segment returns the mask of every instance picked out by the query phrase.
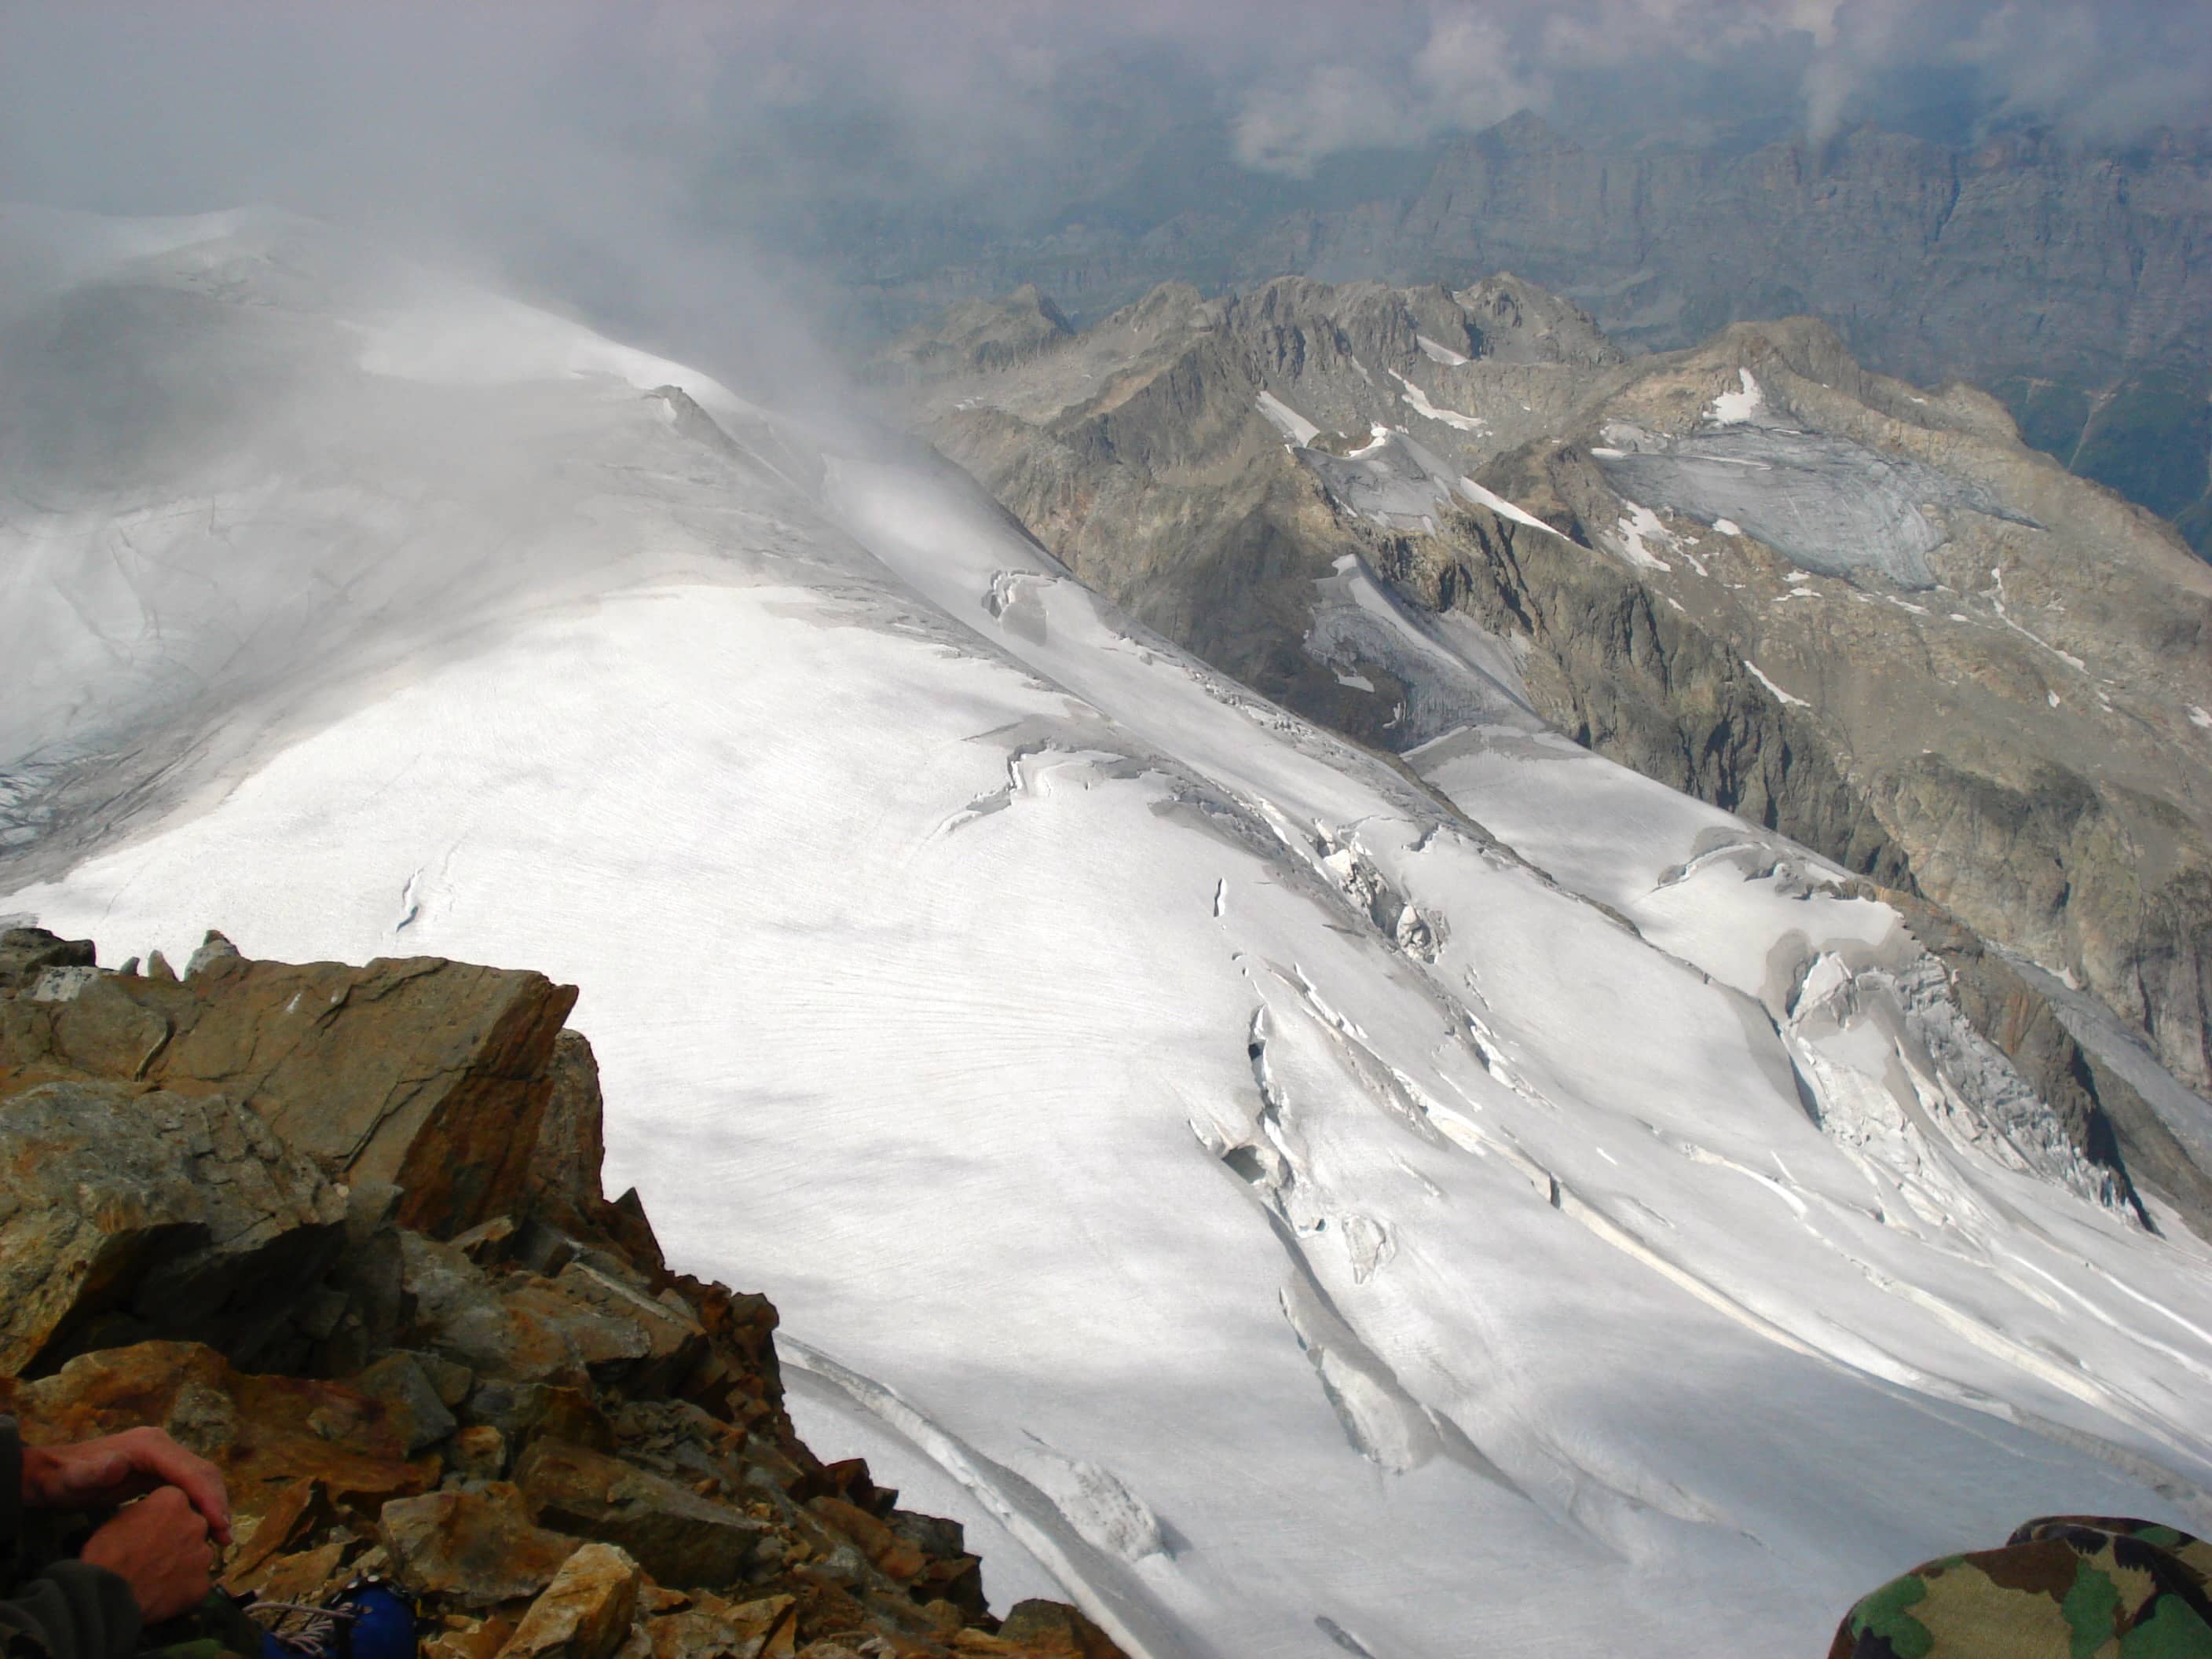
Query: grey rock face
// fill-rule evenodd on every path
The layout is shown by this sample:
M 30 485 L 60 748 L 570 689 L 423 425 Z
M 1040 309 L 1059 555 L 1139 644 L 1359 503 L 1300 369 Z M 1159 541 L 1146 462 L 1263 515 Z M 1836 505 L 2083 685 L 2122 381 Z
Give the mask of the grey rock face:
M 1729 321 L 1805 311 L 1832 321 L 1858 356 L 1892 370 L 1968 375 L 1987 384 L 2022 368 L 2107 380 L 2118 363 L 2175 353 L 2201 362 L 2212 338 L 2212 281 L 2196 256 L 2212 222 L 2212 149 L 2203 135 L 2169 135 L 2126 156 L 2082 151 L 2052 140 L 2016 135 L 1965 151 L 1867 129 L 1847 135 L 1824 155 L 1785 142 L 1741 156 L 1657 149 L 1622 155 L 1584 149 L 1525 114 L 1455 145 L 1412 202 L 1287 220 L 1242 253 L 1237 268 L 1255 279 L 1284 270 L 1364 268 L 1404 281 L 1504 267 L 1557 288 L 1592 311 L 1615 340 L 1659 350 L 1687 345 Z
M 253 1356 L 281 1322 L 289 1302 L 319 1280 L 340 1244 L 343 1201 L 306 1158 L 281 1144 L 254 1112 L 219 1097 L 192 1097 L 110 1082 L 52 1082 L 9 1097 L 0 1116 L 0 1368 L 12 1374 L 47 1370 L 91 1347 L 185 1332 L 208 1333 L 229 1352 Z
M 1911 507 L 1938 538 L 1923 554 L 1932 585 L 1917 590 L 1898 580 L 1897 546 L 1870 532 L 1854 558 L 1780 512 L 1779 549 L 1737 522 L 1669 514 L 1644 539 L 1659 550 L 1633 580 L 1765 681 L 1835 757 L 1851 794 L 1906 858 L 1912 884 L 1984 936 L 2074 977 L 2151 1037 L 2169 1069 L 2198 1089 L 2212 1073 L 2203 940 L 2212 930 L 2212 731 L 2188 711 L 2212 707 L 2212 578 L 2162 526 L 2027 452 L 1972 393 L 1929 396 L 1842 368 L 1826 331 L 1798 324 L 1730 330 L 1699 351 L 1657 360 L 1564 434 L 1492 465 L 1493 485 L 1554 503 L 1563 526 L 1616 556 L 1629 554 L 1608 434 L 1623 423 L 1674 433 L 1674 447 L 1703 448 L 1705 411 L 1748 370 L 1765 389 L 1776 423 L 1824 436 L 1807 454 L 1766 444 L 1763 489 L 1776 506 L 1820 500 L 1831 444 L 1876 453 L 1898 478 L 1942 473 Z M 1848 847 L 1808 830 L 1800 838 L 1848 862 Z M 1589 688 L 1608 672 L 1586 657 L 1574 678 Z
M 95 963 L 95 951 L 91 940 L 65 941 L 40 927 L 12 927 L 0 933 L 0 991 L 12 991 L 33 982 L 48 968 L 89 968 Z

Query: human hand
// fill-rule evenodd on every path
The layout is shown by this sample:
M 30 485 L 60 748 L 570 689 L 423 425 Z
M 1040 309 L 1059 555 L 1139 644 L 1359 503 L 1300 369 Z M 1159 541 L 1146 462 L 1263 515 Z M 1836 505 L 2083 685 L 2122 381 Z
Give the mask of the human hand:
M 78 1555 L 83 1562 L 116 1572 L 126 1581 L 148 1626 L 156 1625 L 196 1608 L 210 1594 L 217 1553 L 205 1517 L 179 1487 L 166 1485 L 134 1501 L 92 1534 Z
M 182 1492 L 220 1545 L 231 1541 L 230 1509 L 222 1474 L 212 1464 L 186 1450 L 162 1430 L 139 1428 L 73 1445 L 23 1448 L 21 1500 L 27 1508 L 90 1509 L 112 1507 L 166 1487 Z

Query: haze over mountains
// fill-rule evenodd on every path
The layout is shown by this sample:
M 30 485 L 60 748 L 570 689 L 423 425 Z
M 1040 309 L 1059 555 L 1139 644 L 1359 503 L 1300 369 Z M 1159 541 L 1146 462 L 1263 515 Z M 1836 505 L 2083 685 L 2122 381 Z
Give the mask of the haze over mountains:
M 1322 280 L 1461 284 L 1485 274 L 1510 270 L 1577 302 L 1626 349 L 1667 350 L 1698 343 L 1727 323 L 1811 314 L 1830 324 L 1867 367 L 1930 383 L 1964 378 L 2000 396 L 2034 446 L 2176 521 L 2201 554 L 2211 544 L 2212 422 L 2212 132 L 2164 131 L 2124 149 L 2087 148 L 2047 134 L 2016 133 L 1959 148 L 1863 126 L 1817 147 L 1796 137 L 1746 149 L 1659 145 L 1618 151 L 1583 146 L 1526 112 L 1444 148 L 1426 179 L 1373 200 L 1238 212 L 1236 199 L 1191 206 L 1157 222 L 1079 222 L 932 269 L 917 246 L 909 275 L 882 276 L 879 250 L 844 267 L 888 325 L 903 327 L 956 298 L 1036 283 L 1077 319 L 1101 319 L 1164 280 L 1243 289 L 1291 272 Z

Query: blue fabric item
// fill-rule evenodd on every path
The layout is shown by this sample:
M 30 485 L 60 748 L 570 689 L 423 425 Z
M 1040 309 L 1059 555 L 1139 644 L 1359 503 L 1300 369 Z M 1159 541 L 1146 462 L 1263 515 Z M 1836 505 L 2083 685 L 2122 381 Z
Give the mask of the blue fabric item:
M 417 1621 L 413 1606 L 404 1596 L 385 1584 L 373 1583 L 351 1585 L 325 1604 L 333 1618 L 313 1634 L 289 1641 L 268 1632 L 262 1638 L 258 1659 L 412 1659 L 417 1650 Z
M 333 1604 L 335 1607 L 353 1610 L 357 1615 L 343 1626 L 345 1659 L 411 1659 L 416 1650 L 416 1620 L 414 1610 L 404 1597 L 379 1583 L 347 1590 Z

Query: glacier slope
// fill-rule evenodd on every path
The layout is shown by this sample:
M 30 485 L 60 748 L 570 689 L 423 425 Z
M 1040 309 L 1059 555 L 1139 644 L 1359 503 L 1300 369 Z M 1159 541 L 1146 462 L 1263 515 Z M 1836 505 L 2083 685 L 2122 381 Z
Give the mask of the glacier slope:
M 518 309 L 483 306 L 464 331 L 401 314 L 351 361 L 365 377 L 544 412 L 593 510 L 524 526 L 501 559 L 557 563 L 564 580 L 374 673 L 287 653 L 239 701 L 160 704 L 172 738 L 252 726 L 183 803 L 147 811 L 137 832 L 0 900 L 58 930 L 179 956 L 213 923 L 258 956 L 436 953 L 532 965 L 578 983 L 610 1102 L 611 1179 L 639 1185 L 675 1261 L 773 1293 L 800 1342 L 815 1420 L 866 1411 L 933 1456 L 1139 1653 L 1422 1656 L 1618 1646 L 1686 1655 L 1815 1650 L 1851 1596 L 1917 1559 L 1993 1541 L 2029 1513 L 2079 1508 L 2212 1521 L 2212 1309 L 2203 1246 L 2070 1191 L 2013 1143 L 1881 1003 L 1906 959 L 1891 915 L 1741 824 L 1517 728 L 1462 735 L 1413 758 L 1450 800 L 1230 684 L 1129 624 L 1004 524 L 926 471 L 807 448 L 703 386 L 682 404 L 638 388 L 659 374 Z M 416 547 L 413 581 L 473 547 L 500 502 L 459 501 L 361 534 Z M 4 569 L 26 582 L 145 505 L 88 495 L 66 532 L 7 542 Z M 40 647 L 9 614 L 9 693 L 35 678 Z M 226 553 L 202 539 L 174 554 L 219 578 Z M 270 736 L 266 698 L 317 710 Z

